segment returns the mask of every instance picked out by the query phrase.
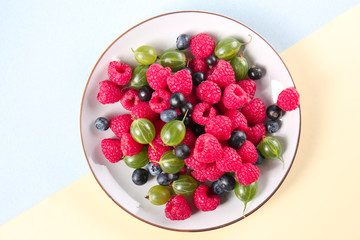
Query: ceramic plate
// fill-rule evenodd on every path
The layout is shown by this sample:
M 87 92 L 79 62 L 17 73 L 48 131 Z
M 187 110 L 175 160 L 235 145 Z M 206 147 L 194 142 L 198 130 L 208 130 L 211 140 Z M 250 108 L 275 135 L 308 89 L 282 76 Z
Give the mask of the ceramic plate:
M 138 24 L 124 33 L 107 48 L 96 64 L 91 73 L 85 88 L 81 108 L 80 124 L 81 136 L 85 155 L 92 172 L 101 187 L 110 198 L 119 206 L 133 216 L 152 225 L 168 229 L 182 231 L 200 231 L 209 230 L 225 226 L 243 219 L 242 211 L 244 206 L 242 202 L 238 200 L 233 192 L 221 199 L 221 204 L 215 211 L 207 212 L 193 211 L 193 215 L 185 221 L 171 221 L 166 218 L 164 212 L 165 205 L 161 206 L 152 205 L 145 197 L 150 187 L 157 184 L 155 178 L 151 178 L 144 186 L 137 186 L 132 182 L 131 177 L 133 170 L 126 166 L 123 161 L 113 164 L 107 161 L 102 154 L 100 146 L 101 140 L 105 138 L 115 137 L 111 130 L 104 132 L 97 131 L 94 126 L 94 120 L 101 116 L 110 119 L 117 115 L 127 113 L 120 103 L 104 105 L 99 103 L 96 98 L 99 88 L 98 83 L 107 79 L 107 66 L 110 61 L 118 59 L 133 66 L 138 66 L 131 50 L 143 45 L 152 45 L 160 53 L 166 49 L 175 48 L 175 42 L 178 35 L 182 33 L 193 35 L 203 32 L 210 34 L 218 41 L 226 37 L 234 37 L 244 42 L 249 40 L 249 33 L 252 37 L 251 43 L 241 48 L 250 65 L 254 64 L 262 67 L 267 70 L 261 81 L 257 81 L 256 97 L 260 97 L 267 106 L 275 102 L 278 94 L 283 89 L 295 85 L 284 63 L 276 52 L 266 40 L 246 26 L 230 18 L 211 13 L 201 12 L 176 12 L 157 16 Z M 300 108 L 294 111 L 288 112 L 282 117 L 280 130 L 275 134 L 282 143 L 284 150 L 282 156 L 285 162 L 284 167 L 279 160 L 269 160 L 260 166 L 259 190 L 255 198 L 248 204 L 245 214 L 249 215 L 260 207 L 274 194 L 286 177 L 294 160 L 300 134 Z

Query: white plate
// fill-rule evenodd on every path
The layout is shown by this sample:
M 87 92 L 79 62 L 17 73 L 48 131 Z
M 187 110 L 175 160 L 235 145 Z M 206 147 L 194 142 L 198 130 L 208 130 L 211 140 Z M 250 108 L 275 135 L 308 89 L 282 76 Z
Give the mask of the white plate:
M 94 120 L 101 116 L 109 118 L 128 112 L 119 103 L 104 105 L 97 102 L 98 82 L 107 79 L 107 66 L 110 61 L 118 59 L 133 66 L 137 65 L 131 50 L 145 44 L 153 46 L 160 53 L 166 49 L 175 48 L 175 42 L 178 35 L 182 33 L 193 35 L 203 32 L 210 34 L 218 41 L 226 37 L 234 37 L 245 42 L 252 36 L 252 42 L 241 49 L 251 65 L 255 64 L 266 68 L 266 73 L 261 81 L 257 81 L 257 89 L 256 96 L 261 98 L 267 106 L 275 102 L 278 94 L 283 89 L 295 85 L 284 63 L 274 49 L 258 34 L 242 24 L 232 19 L 217 14 L 191 11 L 170 13 L 154 17 L 135 26 L 124 33 L 107 48 L 96 64 L 88 80 L 84 93 L 81 107 L 80 126 L 84 152 L 91 170 L 101 187 L 116 204 L 135 217 L 150 224 L 167 229 L 182 231 L 203 231 L 225 226 L 238 221 L 242 219 L 243 203 L 237 199 L 233 192 L 221 201 L 220 205 L 215 211 L 207 212 L 194 211 L 193 215 L 185 221 L 171 221 L 166 218 L 164 212 L 164 206 L 154 206 L 144 197 L 151 186 L 156 185 L 156 179 L 152 178 L 148 183 L 142 186 L 137 186 L 132 183 L 131 176 L 133 170 L 126 166 L 123 161 L 113 164 L 109 163 L 102 155 L 100 143 L 103 138 L 115 137 L 111 130 L 104 132 L 97 131 L 94 126 Z M 246 215 L 251 214 L 266 202 L 275 192 L 284 180 L 294 160 L 300 135 L 300 108 L 294 111 L 286 113 L 282 118 L 282 126 L 275 136 L 279 138 L 283 145 L 284 151 L 282 155 L 285 162 L 284 168 L 279 160 L 269 160 L 260 167 L 259 190 L 257 195 L 247 206 Z

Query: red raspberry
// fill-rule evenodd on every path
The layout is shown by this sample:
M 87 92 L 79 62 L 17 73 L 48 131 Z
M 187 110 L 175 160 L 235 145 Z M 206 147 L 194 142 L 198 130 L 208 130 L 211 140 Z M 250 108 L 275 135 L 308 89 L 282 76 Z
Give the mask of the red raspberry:
M 249 123 L 255 125 L 264 121 L 265 121 L 266 117 L 266 109 L 265 104 L 258 98 L 256 98 L 252 100 L 241 109 L 241 111 Z
M 122 114 L 124 115 L 119 115 L 110 120 L 110 128 L 114 133 L 117 137 L 121 138 L 122 136 L 122 134 L 127 133 L 130 131 L 130 127 L 133 120 L 130 114 Z
M 191 208 L 185 197 L 181 195 L 176 195 L 178 196 L 174 196 L 166 203 L 165 212 L 165 216 L 171 220 L 184 220 L 190 217 L 191 215 Z
M 131 67 L 123 63 L 121 63 L 117 61 L 113 61 L 109 63 L 108 70 L 108 76 L 110 80 L 111 81 L 116 84 L 119 85 L 126 85 L 130 80 L 132 76 L 132 71 Z
M 152 144 L 154 147 L 154 148 L 150 146 L 148 147 L 148 151 L 149 161 L 155 165 L 159 165 L 159 162 L 162 155 L 166 152 L 172 150 L 172 147 L 168 146 L 165 146 L 153 141 Z
M 206 133 L 199 136 L 196 141 L 194 151 L 194 155 L 197 160 L 202 162 L 207 163 L 213 162 L 222 157 L 223 151 L 221 146 L 219 142 L 212 134 Z
M 118 139 L 113 139 L 109 138 L 107 139 L 103 139 L 101 142 L 101 148 L 104 155 L 106 159 L 108 159 L 111 163 L 115 163 L 120 161 L 122 159 L 123 155 L 122 151 L 121 150 L 121 141 Z
M 161 136 L 161 130 L 162 128 L 166 123 L 161 120 L 158 120 L 154 122 L 154 125 L 156 133 L 155 137 L 153 141 L 154 142 L 158 143 L 159 144 L 164 145 L 166 144 L 162 141 Z
M 194 199 L 194 204 L 199 210 L 204 211 L 212 211 L 216 209 L 219 205 L 220 204 L 220 200 L 219 196 L 211 194 L 209 187 L 205 185 L 200 185 L 195 191 L 193 201 Z
M 167 84 L 166 82 L 167 78 L 171 76 L 171 69 L 168 67 L 165 68 L 163 67 L 159 64 L 152 64 L 149 68 L 146 73 L 147 79 L 148 82 L 150 87 L 155 90 L 162 89 L 166 88 Z
M 257 152 L 256 148 L 254 144 L 248 140 L 246 140 L 243 145 L 239 148 L 237 152 L 241 157 L 243 163 L 247 163 L 254 164 L 257 160 L 258 155 Z
M 107 104 L 114 103 L 119 101 L 122 95 L 119 86 L 108 80 L 106 80 L 99 83 L 99 91 L 97 96 L 97 100 L 101 103 L 103 104 Z
M 170 100 L 171 93 L 168 92 L 162 89 L 159 89 L 154 92 L 153 91 L 152 97 L 149 102 L 150 108 L 155 112 L 159 114 L 163 111 L 167 109 L 171 108 L 169 102 L 169 98 Z
M 203 182 L 207 181 L 207 177 L 206 176 L 205 171 L 196 170 L 191 172 L 190 171 L 190 175 L 196 180 L 200 182 Z
M 191 93 L 193 87 L 192 78 L 190 74 L 187 70 L 184 69 L 177 72 L 173 75 L 168 78 L 167 79 L 167 84 L 169 88 L 172 93 L 179 92 L 183 93 L 185 97 Z
M 207 34 L 204 33 L 200 33 L 191 38 L 190 43 L 190 49 L 194 57 L 195 56 L 197 58 L 206 58 L 210 56 L 213 52 L 215 48 L 215 42 L 213 38 Z
M 223 60 L 219 60 L 216 64 L 208 73 L 209 75 L 208 74 L 207 80 L 212 81 L 218 84 L 221 89 L 225 89 L 226 87 L 227 86 L 231 84 L 235 84 L 235 74 L 232 67 L 231 66 L 228 62 Z
M 210 181 L 214 181 L 218 179 L 223 175 L 225 174 L 225 172 L 217 167 L 216 162 L 212 162 L 207 164 L 207 167 L 204 171 L 205 177 Z
M 204 102 L 206 102 L 210 104 L 214 104 L 218 103 L 221 99 L 222 92 L 219 86 L 215 83 L 211 81 L 202 81 L 196 89 L 196 95 L 198 99 Z
M 236 151 L 236 150 L 230 147 L 223 147 L 223 157 L 217 160 L 216 163 L 217 168 L 225 172 L 234 172 L 238 171 L 241 168 L 242 164 L 242 159 L 240 156 Z
M 192 59 L 189 63 L 189 68 L 191 69 L 192 73 L 198 72 L 202 72 L 202 73 L 206 74 L 206 73 L 209 69 L 209 68 L 204 59 L 194 58 L 196 59 Z
M 245 131 L 247 128 L 247 121 L 244 115 L 238 110 L 227 110 L 224 115 L 230 118 L 232 124 L 231 131 L 235 130 L 236 129 L 243 131 Z
M 121 103 L 123 107 L 127 110 L 132 111 L 133 107 L 140 103 L 141 101 L 142 100 L 138 97 L 138 93 L 136 90 L 132 89 L 127 89 L 129 90 L 126 90 L 120 100 Z
M 199 171 L 204 170 L 207 168 L 207 164 L 199 161 L 194 157 L 194 152 L 192 149 L 190 157 L 184 159 L 184 161 L 187 167 L 191 168 L 191 169 Z
M 150 106 L 148 102 L 140 102 L 140 103 L 133 107 L 132 111 L 131 112 L 132 116 L 133 116 L 136 118 L 145 118 L 153 122 L 159 119 L 159 114 L 158 114 L 151 110 Z
M 256 81 L 255 81 L 251 79 L 244 79 L 246 80 L 242 80 L 237 83 L 246 93 L 247 93 L 248 97 L 246 104 L 247 103 L 254 98 L 254 97 L 256 90 Z
M 256 147 L 258 144 L 265 135 L 266 131 L 266 129 L 263 123 L 259 123 L 252 127 L 248 127 L 245 131 L 246 137 L 247 135 L 247 140 L 251 141 Z
M 124 133 L 121 138 L 121 150 L 125 156 L 131 156 L 139 154 L 141 152 L 143 145 L 135 141 L 132 137 L 130 133 Z
M 220 141 L 222 141 L 230 139 L 231 135 L 231 128 L 232 124 L 230 118 L 226 116 L 218 115 L 209 120 L 205 127 L 205 132 L 213 135 Z
M 222 99 L 224 106 L 228 109 L 237 109 L 244 105 L 246 103 L 247 99 L 247 94 L 239 85 L 235 84 L 230 84 L 224 90 Z
M 187 103 L 188 102 L 190 102 L 194 107 L 198 102 L 198 100 L 196 96 L 194 95 L 196 94 L 190 93 L 189 95 L 185 97 Z
M 203 103 L 198 103 L 198 104 L 194 106 L 192 116 L 193 121 L 201 125 L 206 125 L 210 119 L 216 116 L 216 111 L 214 107 L 208 103 L 202 102 Z
M 299 100 L 300 96 L 296 89 L 292 87 L 290 88 L 284 89 L 278 96 L 277 103 L 278 107 L 285 111 L 290 111 L 294 110 L 298 107 L 300 103 Z
M 182 142 L 180 142 L 187 145 L 191 148 L 194 148 L 197 136 L 196 138 L 196 135 L 192 132 L 193 131 L 187 128 L 186 131 L 185 137 L 184 138 Z
M 249 163 L 246 163 L 242 165 L 241 169 L 235 172 L 235 177 L 237 181 L 238 182 L 243 185 L 249 185 L 254 182 L 258 180 L 259 174 L 259 169 L 258 167 L 254 165 Z

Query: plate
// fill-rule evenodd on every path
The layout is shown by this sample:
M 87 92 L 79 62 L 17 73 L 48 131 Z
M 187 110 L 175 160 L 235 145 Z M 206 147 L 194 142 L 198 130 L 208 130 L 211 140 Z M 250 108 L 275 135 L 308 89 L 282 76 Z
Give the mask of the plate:
M 128 168 L 123 161 L 113 164 L 107 161 L 102 154 L 100 146 L 101 140 L 105 138 L 115 137 L 111 130 L 103 132 L 97 131 L 94 126 L 95 119 L 101 116 L 110 119 L 120 114 L 128 113 L 119 103 L 103 105 L 97 101 L 98 83 L 107 79 L 107 66 L 110 61 L 118 59 L 132 66 L 138 66 L 131 50 L 143 45 L 152 45 L 160 53 L 166 49 L 175 48 L 175 42 L 178 35 L 182 33 L 186 33 L 192 36 L 202 32 L 210 34 L 217 41 L 227 37 L 234 37 L 244 42 L 249 41 L 249 33 L 252 37 L 251 43 L 241 48 L 250 65 L 254 64 L 263 67 L 266 71 L 262 79 L 257 82 L 257 89 L 255 97 L 261 97 L 266 106 L 275 102 L 280 91 L 285 88 L 295 86 L 292 78 L 282 59 L 265 39 L 245 25 L 235 20 L 217 14 L 206 12 L 186 11 L 169 13 L 154 17 L 138 24 L 124 33 L 109 46 L 98 60 L 90 75 L 84 91 L 81 107 L 80 120 L 81 138 L 86 159 L 93 174 L 100 186 L 111 199 L 120 207 L 133 216 L 149 224 L 166 229 L 181 231 L 203 231 L 223 227 L 243 219 L 242 212 L 244 205 L 232 192 L 222 199 L 220 205 L 215 211 L 203 212 L 194 210 L 191 217 L 183 221 L 172 221 L 166 218 L 164 212 L 165 205 L 159 206 L 152 205 L 145 197 L 151 186 L 156 185 L 156 179 L 152 178 L 143 186 L 137 186 L 132 183 L 131 177 L 133 169 Z M 247 206 L 245 216 L 249 215 L 260 208 L 276 191 L 284 180 L 290 169 L 296 154 L 300 133 L 300 108 L 287 113 L 281 119 L 281 128 L 275 135 L 281 141 L 284 151 L 282 155 L 285 162 L 284 167 L 279 160 L 268 160 L 260 167 L 259 189 L 257 195 Z

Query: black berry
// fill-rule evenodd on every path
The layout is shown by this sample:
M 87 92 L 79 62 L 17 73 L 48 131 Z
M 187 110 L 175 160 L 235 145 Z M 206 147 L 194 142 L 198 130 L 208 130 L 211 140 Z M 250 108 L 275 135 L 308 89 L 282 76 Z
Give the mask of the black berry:
M 149 101 L 151 99 L 152 95 L 152 94 L 154 91 L 151 87 L 147 86 L 144 86 L 140 88 L 138 92 L 138 97 L 139 95 L 140 100 L 145 101 Z
M 142 185 L 146 183 L 148 179 L 149 173 L 147 170 L 140 168 L 139 169 L 135 169 L 132 175 L 132 181 L 137 185 Z
M 175 92 L 177 93 L 174 93 L 170 96 L 169 103 L 171 107 L 176 108 L 181 108 L 186 102 L 185 96 L 181 93 L 179 92 Z
M 193 84 L 197 86 L 198 85 L 203 81 L 205 80 L 205 76 L 203 72 L 196 72 L 192 74 L 192 78 Z
M 261 68 L 255 66 L 251 67 L 248 71 L 248 75 L 250 79 L 255 80 L 259 80 L 262 76 L 263 75 L 262 70 Z
M 191 151 L 190 147 L 186 144 L 180 144 L 176 146 L 174 150 L 175 154 L 175 156 L 181 159 L 185 159 L 189 157 L 191 153 Z
M 205 59 L 207 60 L 205 60 L 207 65 L 210 66 L 214 66 L 216 64 L 217 60 L 217 58 L 213 55 L 210 56 Z
M 237 149 L 241 147 L 243 145 L 247 138 L 246 139 L 246 134 L 242 131 L 240 130 L 236 130 L 238 131 L 233 131 L 229 140 L 228 139 L 228 143 L 232 148 Z
M 268 118 L 272 120 L 276 120 L 281 116 L 282 110 L 275 104 L 274 104 L 267 107 L 266 112 Z

